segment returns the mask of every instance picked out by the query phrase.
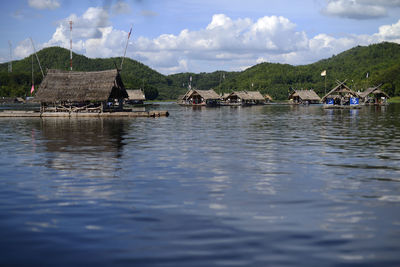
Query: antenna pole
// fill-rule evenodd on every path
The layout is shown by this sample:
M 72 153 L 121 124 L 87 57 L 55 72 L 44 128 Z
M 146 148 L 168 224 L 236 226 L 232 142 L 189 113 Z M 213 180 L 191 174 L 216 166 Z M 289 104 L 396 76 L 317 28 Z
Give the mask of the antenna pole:
M 126 45 L 123 58 L 122 59 L 120 69 L 122 72 L 122 68 L 125 56 L 126 56 L 127 47 L 129 42 L 129 39 L 132 31 L 132 27 L 131 25 L 130 32 L 129 31 L 127 41 Z
M 33 64 L 33 53 L 31 57 L 32 71 L 32 85 L 34 85 L 34 79 Z
M 11 41 L 8 41 L 9 45 L 10 55 L 10 61 L 8 67 L 8 72 L 12 72 L 12 46 Z
M 30 38 L 34 51 L 35 54 L 40 68 L 43 78 L 44 78 L 44 74 L 42 68 L 37 54 L 36 51 L 32 38 L 30 36 Z
M 70 27 L 70 71 L 72 71 L 72 27 L 73 21 L 71 21 L 73 20 L 69 21 Z

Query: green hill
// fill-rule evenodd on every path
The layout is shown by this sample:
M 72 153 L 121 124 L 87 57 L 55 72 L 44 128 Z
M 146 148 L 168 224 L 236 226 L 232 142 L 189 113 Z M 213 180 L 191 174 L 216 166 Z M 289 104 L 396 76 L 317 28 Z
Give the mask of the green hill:
M 297 89 L 313 89 L 320 95 L 324 95 L 325 91 L 325 78 L 320 75 L 323 70 L 327 70 L 326 82 L 327 92 L 336 85 L 336 80 L 343 81 L 347 79 L 347 84 L 355 90 L 361 90 L 373 85 L 383 84 L 383 88 L 391 95 L 400 95 L 400 84 L 398 74 L 396 79 L 395 72 L 399 73 L 400 51 L 400 45 L 392 43 L 385 42 L 364 47 L 358 46 L 344 52 L 336 56 L 307 65 L 295 66 L 283 64 L 262 63 L 252 67 L 239 74 L 235 79 L 228 80 L 221 85 L 222 90 L 237 89 L 245 89 L 249 90 L 252 88 L 271 95 L 274 99 L 286 99 L 290 88 Z M 366 78 L 368 72 L 369 79 Z
M 13 61 L 13 72 L 8 74 L 8 63 L 0 64 L 0 96 L 21 96 L 25 94 L 30 87 L 31 81 L 31 68 L 32 62 L 31 55 L 21 60 Z M 127 58 L 124 61 L 123 69 L 121 74 L 126 88 L 140 88 L 143 86 L 153 86 L 167 92 L 168 82 L 166 77 L 141 63 L 131 59 Z M 68 70 L 70 67 L 70 52 L 66 49 L 58 47 L 51 47 L 40 50 L 38 54 L 42 68 L 46 73 L 46 69 L 55 69 Z M 81 55 L 73 53 L 73 67 L 74 71 L 91 71 L 112 69 L 121 64 L 121 57 L 103 59 L 99 58 L 91 59 Z M 41 71 L 34 56 L 34 61 L 35 83 L 39 84 L 42 79 Z M 161 97 L 167 98 L 169 95 L 162 95 L 160 92 Z
M 307 65 L 294 66 L 286 64 L 270 63 L 261 63 L 241 72 L 232 72 L 218 71 L 211 73 L 182 73 L 165 76 L 137 61 L 128 58 L 124 60 L 123 70 L 121 74 L 127 88 L 156 87 L 160 93 L 158 99 L 175 99 L 186 92 L 188 83 L 191 75 L 193 87 L 203 90 L 213 88 L 219 93 L 235 90 L 257 90 L 269 94 L 275 99 L 285 99 L 291 89 L 315 89 L 319 95 L 323 95 L 325 91 L 325 78 L 320 76 L 322 70 L 327 70 L 326 85 L 326 91 L 330 90 L 336 84 L 336 80 L 347 80 L 347 84 L 355 90 L 361 90 L 369 86 L 381 84 L 383 89 L 392 96 L 400 95 L 400 44 L 385 42 L 364 47 L 358 46 L 330 58 Z M 23 59 L 13 62 L 13 72 L 8 74 L 8 63 L 0 64 L 0 96 L 25 96 L 30 88 L 31 78 L 31 55 Z M 38 55 L 44 70 L 50 68 L 69 70 L 69 50 L 58 47 L 50 47 L 39 51 Z M 103 59 L 99 58 L 92 59 L 73 53 L 73 69 L 79 71 L 89 71 L 110 69 L 121 65 L 121 57 Z M 34 66 L 35 74 L 35 83 L 39 84 L 42 78 L 38 65 L 35 58 Z

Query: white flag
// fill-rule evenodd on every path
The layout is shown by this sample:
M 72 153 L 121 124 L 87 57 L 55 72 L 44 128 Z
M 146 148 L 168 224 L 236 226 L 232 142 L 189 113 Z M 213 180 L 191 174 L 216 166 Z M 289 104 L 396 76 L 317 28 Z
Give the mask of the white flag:
M 326 70 L 325 70 L 321 72 L 321 76 L 326 76 Z
M 369 73 L 367 71 L 366 78 L 370 77 L 369 76 Z

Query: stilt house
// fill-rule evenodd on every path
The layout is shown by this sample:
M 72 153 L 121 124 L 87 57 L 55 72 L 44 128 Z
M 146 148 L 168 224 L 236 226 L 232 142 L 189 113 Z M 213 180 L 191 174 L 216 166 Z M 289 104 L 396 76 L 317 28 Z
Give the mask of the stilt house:
M 256 91 L 234 91 L 224 98 L 224 101 L 229 104 L 233 104 L 250 105 L 264 104 L 265 103 L 265 99 L 261 94 L 260 92 Z
M 125 102 L 128 104 L 143 104 L 146 99 L 145 96 L 144 92 L 142 90 L 138 89 L 139 90 L 127 90 L 128 96 L 129 96 L 127 100 Z
M 57 70 L 48 70 L 47 74 L 41 84 L 35 97 L 35 101 L 41 103 L 41 111 L 70 112 L 91 112 L 118 111 L 123 109 L 123 100 L 128 96 L 118 70 L 113 70 L 88 72 L 67 71 Z
M 289 100 L 290 100 L 295 104 L 317 104 L 321 102 L 321 98 L 318 96 L 314 90 L 296 90 L 289 95 Z
M 207 105 L 209 106 L 218 105 L 220 101 L 220 96 L 213 90 L 203 90 L 191 89 L 185 94 L 181 100 L 181 104 L 186 105 Z
M 345 82 L 338 82 L 338 85 L 329 92 L 322 98 L 322 102 L 327 104 L 340 105 L 347 105 L 354 104 L 350 102 L 353 99 L 357 99 L 358 102 L 358 94 L 345 85 Z
M 380 89 L 380 86 L 376 86 L 376 87 L 366 89 L 365 91 L 358 93 L 362 102 L 365 104 L 370 105 L 385 105 L 387 104 L 387 100 L 389 97 L 385 92 Z

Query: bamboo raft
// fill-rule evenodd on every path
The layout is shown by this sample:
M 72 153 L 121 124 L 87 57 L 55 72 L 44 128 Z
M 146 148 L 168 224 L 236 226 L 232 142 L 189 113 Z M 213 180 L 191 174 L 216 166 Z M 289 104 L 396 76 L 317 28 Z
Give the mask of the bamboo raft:
M 7 110 L 9 111 L 0 112 L 0 117 L 36 117 L 40 118 L 45 117 L 74 117 L 72 118 L 81 117 L 168 117 L 170 112 L 166 111 L 150 111 L 128 112 L 101 112 L 97 113 L 93 112 L 45 112 L 33 111 L 29 111 Z

